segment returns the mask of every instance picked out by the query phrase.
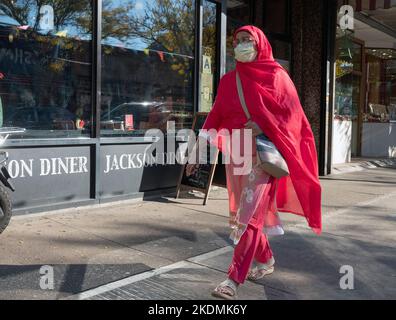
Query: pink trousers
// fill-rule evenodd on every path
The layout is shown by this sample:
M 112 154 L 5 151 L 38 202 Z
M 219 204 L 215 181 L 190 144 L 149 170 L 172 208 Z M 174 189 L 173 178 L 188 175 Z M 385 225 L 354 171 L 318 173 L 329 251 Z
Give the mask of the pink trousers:
M 251 267 L 253 260 L 262 263 L 267 262 L 273 255 L 266 235 L 263 233 L 263 229 L 267 213 L 271 205 L 273 205 L 274 198 L 276 191 L 276 183 L 275 178 L 271 176 L 266 184 L 264 193 L 258 206 L 239 242 L 235 247 L 232 261 L 229 267 L 228 274 L 229 278 L 240 284 L 244 282 Z M 227 172 L 227 183 L 229 191 L 230 201 L 230 213 L 233 214 L 237 209 L 238 201 L 240 198 L 242 185 L 237 182 L 244 178 L 231 175 L 231 171 L 226 164 Z

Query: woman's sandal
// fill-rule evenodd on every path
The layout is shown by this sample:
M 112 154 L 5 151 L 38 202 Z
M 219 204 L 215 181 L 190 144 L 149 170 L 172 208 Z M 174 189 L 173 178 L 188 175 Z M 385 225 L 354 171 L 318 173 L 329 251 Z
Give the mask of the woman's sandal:
M 258 263 L 257 266 L 253 269 L 249 271 L 248 276 L 247 278 L 252 281 L 256 281 L 261 279 L 265 276 L 273 273 L 274 271 L 274 265 L 275 261 L 272 257 L 266 264 Z
M 237 287 L 233 281 L 229 279 L 226 279 L 226 280 L 219 284 L 212 292 L 212 296 L 228 300 L 235 300 L 237 297 Z

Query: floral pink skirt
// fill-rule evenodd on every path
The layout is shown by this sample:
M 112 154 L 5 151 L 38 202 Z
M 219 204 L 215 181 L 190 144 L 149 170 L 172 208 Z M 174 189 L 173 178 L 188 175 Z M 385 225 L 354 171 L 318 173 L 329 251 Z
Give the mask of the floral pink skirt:
M 250 171 L 243 175 L 235 174 L 236 165 L 232 162 L 226 165 L 226 172 L 227 186 L 229 198 L 229 210 L 230 218 L 229 223 L 232 230 L 230 237 L 236 245 L 245 231 L 250 220 L 255 213 L 264 215 L 264 221 L 263 232 L 270 235 L 278 235 L 284 233 L 277 209 L 276 202 L 277 179 L 267 173 L 256 164 L 256 153 L 254 152 L 252 159 L 253 164 Z

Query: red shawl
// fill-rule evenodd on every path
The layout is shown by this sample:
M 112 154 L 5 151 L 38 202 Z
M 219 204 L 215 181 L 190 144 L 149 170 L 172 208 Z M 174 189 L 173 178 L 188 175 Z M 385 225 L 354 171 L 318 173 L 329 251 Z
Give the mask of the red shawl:
M 236 67 L 240 76 L 247 105 L 251 114 L 252 121 L 256 122 L 264 133 L 277 147 L 284 157 L 288 165 L 290 175 L 279 179 L 276 199 L 278 211 L 292 213 L 303 216 L 307 219 L 308 224 L 316 234 L 321 234 L 321 187 L 318 175 L 318 163 L 315 142 L 311 127 L 302 108 L 296 89 L 286 70 L 280 64 L 274 60 L 271 46 L 263 32 L 254 26 L 245 26 L 236 30 L 234 36 L 241 31 L 245 31 L 251 34 L 256 41 L 258 53 L 256 61 L 244 63 L 238 61 Z M 221 108 L 229 108 L 234 104 L 239 103 L 237 107 L 242 110 L 236 95 L 235 71 L 231 71 L 221 79 L 215 104 L 204 125 L 204 129 L 216 128 L 228 125 L 219 124 L 220 119 L 228 112 Z

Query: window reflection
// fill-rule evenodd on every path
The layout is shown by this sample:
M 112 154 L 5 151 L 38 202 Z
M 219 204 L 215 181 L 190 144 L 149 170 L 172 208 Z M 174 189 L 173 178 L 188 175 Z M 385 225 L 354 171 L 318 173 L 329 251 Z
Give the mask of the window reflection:
M 166 130 L 168 121 L 176 121 L 176 128 L 190 127 L 192 123 L 193 105 L 194 32 L 194 0 L 151 1 L 145 0 L 139 0 L 135 2 L 118 0 L 117 1 L 103 0 L 102 71 L 101 134 L 105 136 L 124 135 L 143 135 L 147 129 L 154 128 Z
M 0 4 L 0 99 L 2 126 L 19 126 L 27 129 L 25 137 L 68 137 L 88 135 L 84 120 L 89 119 L 91 112 L 91 59 L 92 14 L 91 3 L 87 0 L 69 1 L 66 7 L 63 1 L 52 1 L 45 5 L 27 0 L 2 0 Z
M 396 50 L 392 49 L 371 48 L 367 48 L 365 52 L 366 56 L 367 94 L 366 108 L 363 120 L 369 122 L 383 122 L 396 121 Z
M 272 40 L 269 39 L 270 42 L 272 47 L 274 57 L 278 63 L 280 63 L 286 70 L 290 72 L 291 51 L 291 44 L 288 42 L 274 39 Z
M 236 29 L 245 25 L 249 24 L 250 20 L 250 8 L 251 8 L 249 0 L 234 0 L 227 2 L 227 34 L 226 57 L 226 70 L 227 72 L 235 69 L 236 63 L 234 56 L 234 52 L 232 44 L 233 39 L 233 35 Z
M 336 64 L 335 103 L 334 118 L 338 120 L 353 120 L 353 127 L 357 126 L 362 109 L 362 83 L 363 79 L 362 68 L 362 64 L 363 44 L 354 39 L 349 31 L 344 31 L 337 27 L 336 54 Z
M 203 3 L 203 28 L 202 51 L 202 61 L 201 78 L 200 111 L 204 112 L 208 112 L 211 110 L 214 99 L 214 85 L 216 70 L 216 49 L 217 39 L 216 32 L 217 34 L 216 21 L 217 6 L 215 3 L 205 0 Z
M 287 15 L 288 0 L 266 0 L 264 3 L 264 19 L 263 19 L 265 31 L 272 33 L 283 34 L 288 34 L 288 13 Z

